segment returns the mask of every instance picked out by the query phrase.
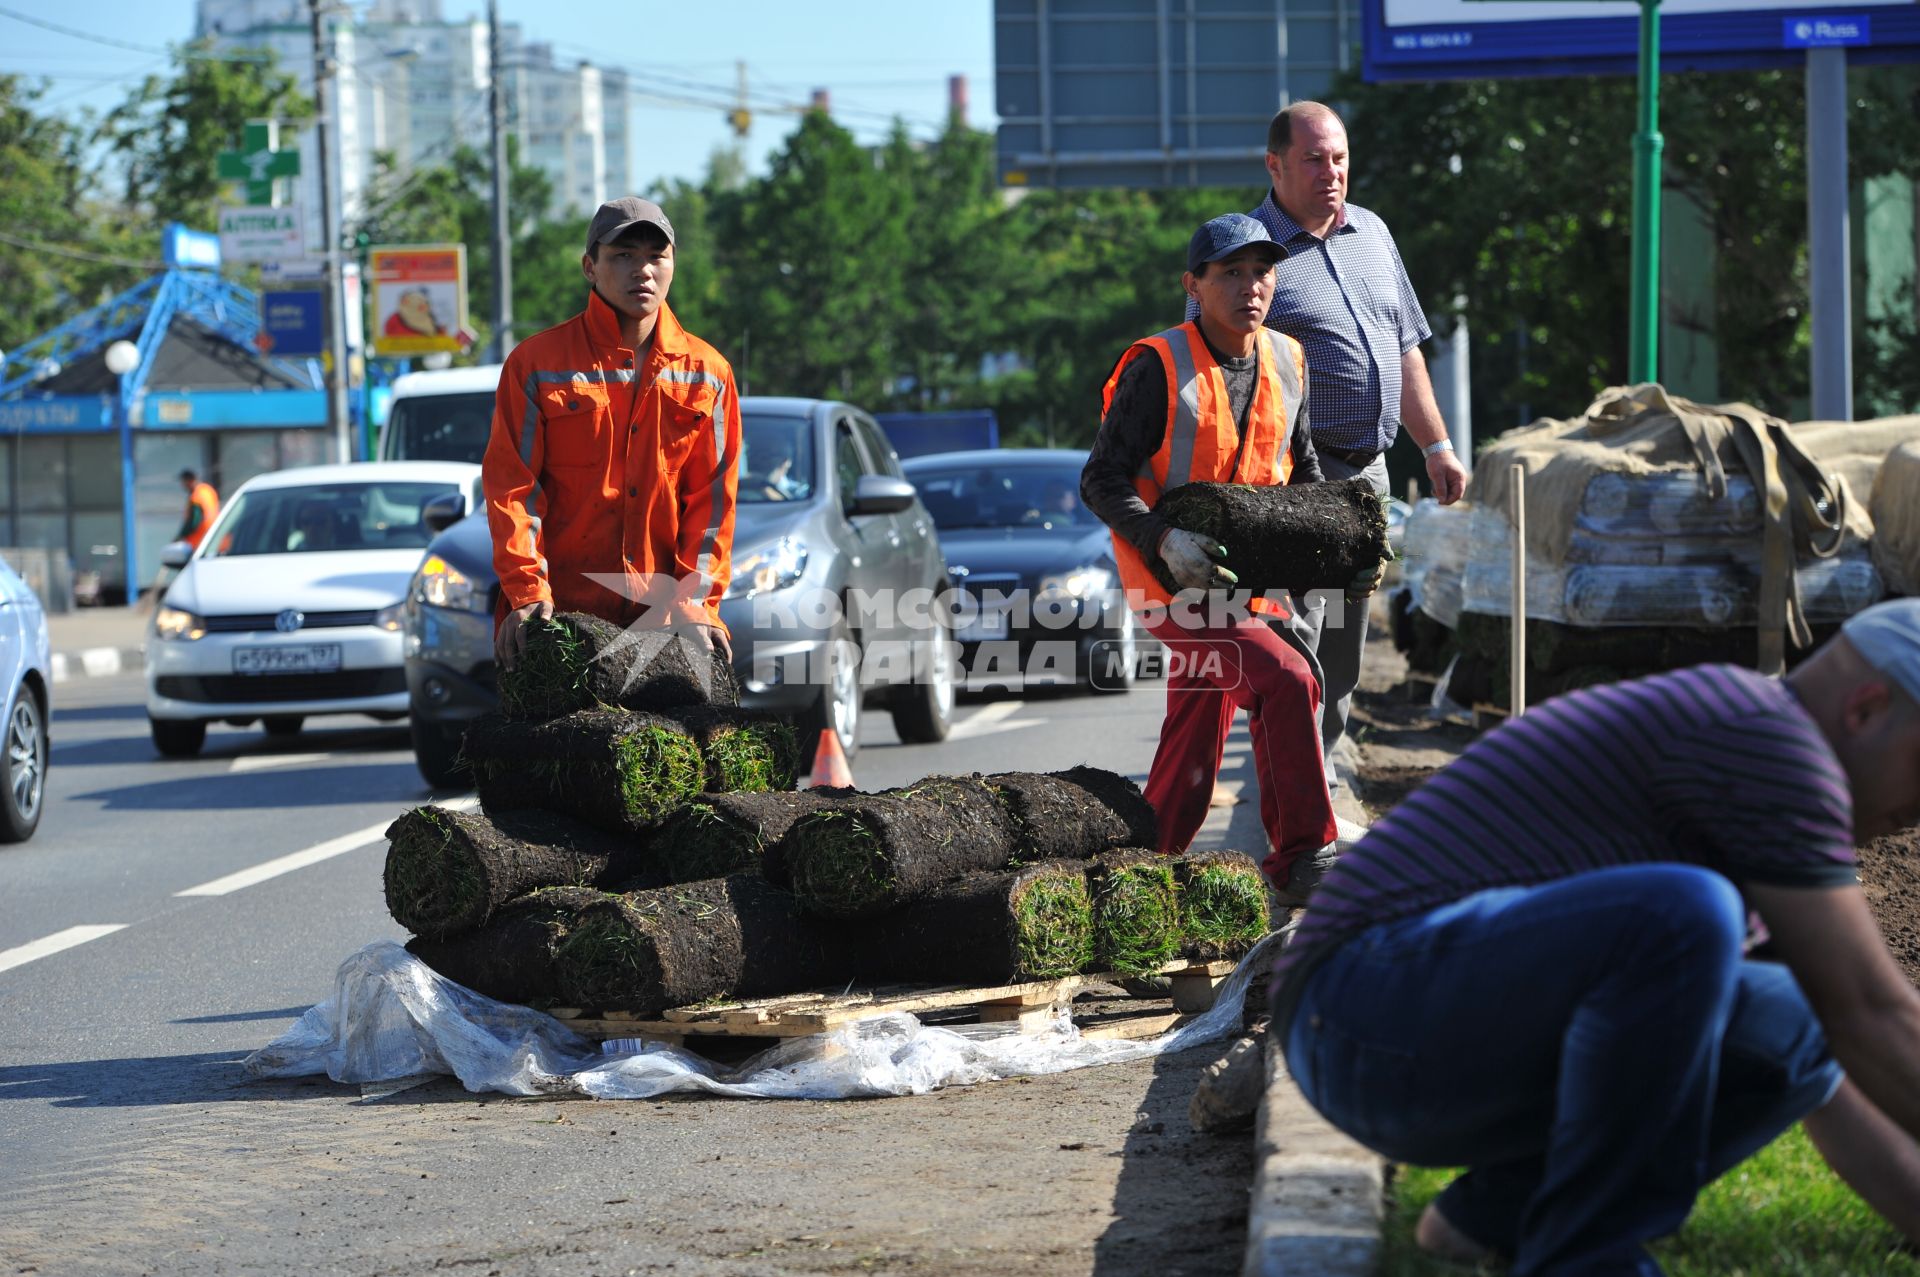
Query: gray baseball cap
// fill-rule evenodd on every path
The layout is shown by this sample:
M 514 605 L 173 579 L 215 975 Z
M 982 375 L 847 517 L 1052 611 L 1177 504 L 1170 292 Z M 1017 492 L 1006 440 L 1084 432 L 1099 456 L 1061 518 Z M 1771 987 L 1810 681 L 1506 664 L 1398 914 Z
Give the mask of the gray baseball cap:
M 1197 272 L 1202 265 L 1221 259 L 1251 245 L 1261 245 L 1270 253 L 1270 260 L 1277 261 L 1286 254 L 1281 246 L 1274 241 L 1262 222 L 1246 214 L 1228 213 L 1214 218 L 1201 225 L 1190 240 L 1187 258 L 1187 271 Z
M 1915 701 L 1920 703 L 1920 598 L 1901 598 L 1880 603 L 1854 615 L 1842 625 L 1841 633 L 1870 665 L 1895 683 Z
M 629 196 L 601 204 L 591 221 L 586 250 L 590 254 L 595 246 L 611 242 L 630 230 L 645 225 L 650 225 L 658 229 L 670 245 L 675 242 L 674 230 L 664 211 L 654 202 L 635 196 Z

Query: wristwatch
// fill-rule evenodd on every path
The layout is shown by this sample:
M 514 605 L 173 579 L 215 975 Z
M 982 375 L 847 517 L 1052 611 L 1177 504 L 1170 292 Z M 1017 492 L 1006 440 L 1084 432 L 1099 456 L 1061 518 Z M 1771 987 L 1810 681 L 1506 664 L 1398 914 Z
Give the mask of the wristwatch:
M 1424 457 L 1430 457 L 1441 452 L 1453 452 L 1453 442 L 1448 438 L 1441 438 L 1426 446 L 1422 450 Z

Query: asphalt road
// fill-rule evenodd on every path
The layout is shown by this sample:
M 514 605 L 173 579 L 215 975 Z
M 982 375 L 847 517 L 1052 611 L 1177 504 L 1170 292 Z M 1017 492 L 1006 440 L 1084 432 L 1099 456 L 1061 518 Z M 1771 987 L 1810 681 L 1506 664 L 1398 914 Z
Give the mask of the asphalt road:
M 478 1273 L 1214 1273 L 1237 1269 L 1251 1161 L 1249 1140 L 1199 1137 L 1186 1128 L 1185 1103 L 1205 1053 L 896 1100 L 837 1103 L 687 1101 L 635 1103 L 477 1098 L 444 1081 L 383 1097 L 326 1081 L 249 1082 L 237 1062 L 327 995 L 340 959 L 375 939 L 404 937 L 383 907 L 381 830 L 398 812 L 434 797 L 413 768 L 404 725 L 326 719 L 291 741 L 215 727 L 199 760 L 161 761 L 147 741 L 138 675 L 78 680 L 57 686 L 48 807 L 35 840 L 0 850 L 0 1252 L 10 1273 L 412 1273 L 447 1267 Z M 853 774 L 863 789 L 903 783 L 932 772 L 1058 768 L 1085 761 L 1143 778 L 1156 737 L 1164 693 L 1152 683 L 1120 698 L 1053 695 L 963 703 L 952 739 L 938 746 L 900 746 L 881 712 L 869 712 Z M 1209 840 L 1223 846 L 1245 831 L 1251 805 L 1220 810 Z M 1227 781 L 1244 767 L 1244 737 L 1229 745 Z

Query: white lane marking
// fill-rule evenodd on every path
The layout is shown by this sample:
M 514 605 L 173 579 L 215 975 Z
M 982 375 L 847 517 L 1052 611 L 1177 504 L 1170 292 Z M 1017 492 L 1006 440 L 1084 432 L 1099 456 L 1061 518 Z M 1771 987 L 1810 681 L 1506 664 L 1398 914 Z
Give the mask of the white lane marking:
M 1026 707 L 1020 701 L 1003 701 L 989 704 L 955 725 L 949 731 L 948 740 L 964 739 L 999 731 L 1008 731 L 1045 724 L 1045 719 L 1006 721 Z
M 0 952 L 0 971 L 4 971 L 65 950 L 124 929 L 127 924 L 91 924 L 71 927 L 27 944 Z
M 332 757 L 327 753 L 298 753 L 277 755 L 249 755 L 237 756 L 232 760 L 229 770 L 229 774 L 322 761 Z
M 222 896 L 284 874 L 369 845 L 377 841 L 391 823 L 391 819 L 327 840 L 310 847 L 175 893 L 176 897 Z M 442 808 L 459 811 L 470 810 L 478 806 L 478 798 L 471 796 L 439 803 Z

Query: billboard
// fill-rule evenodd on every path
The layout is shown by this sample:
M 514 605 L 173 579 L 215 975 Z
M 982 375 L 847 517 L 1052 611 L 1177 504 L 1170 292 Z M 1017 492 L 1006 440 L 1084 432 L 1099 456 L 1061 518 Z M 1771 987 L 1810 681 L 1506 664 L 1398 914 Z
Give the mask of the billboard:
M 373 319 L 372 350 L 377 357 L 404 357 L 463 350 L 473 339 L 467 328 L 467 286 L 464 244 L 371 247 L 368 254 Z
M 998 178 L 1005 187 L 1078 187 L 1261 186 L 1265 131 L 1275 111 L 1288 100 L 1322 97 L 1351 60 L 1359 29 L 1355 0 L 1289 6 L 1285 0 L 994 0 Z
M 1583 74 L 1633 74 L 1637 66 L 1640 7 L 1628 0 L 1363 0 L 1363 73 L 1369 81 L 1454 79 Z M 1660 58 L 1662 72 L 1802 67 L 1809 48 L 1843 47 L 1850 62 L 1909 60 L 1920 55 L 1920 3 L 1874 4 L 1851 0 L 1661 0 Z
M 261 293 L 262 329 L 259 344 L 263 352 L 286 357 L 315 356 L 322 354 L 326 347 L 326 298 L 323 289 L 317 287 L 301 289 L 277 289 Z

